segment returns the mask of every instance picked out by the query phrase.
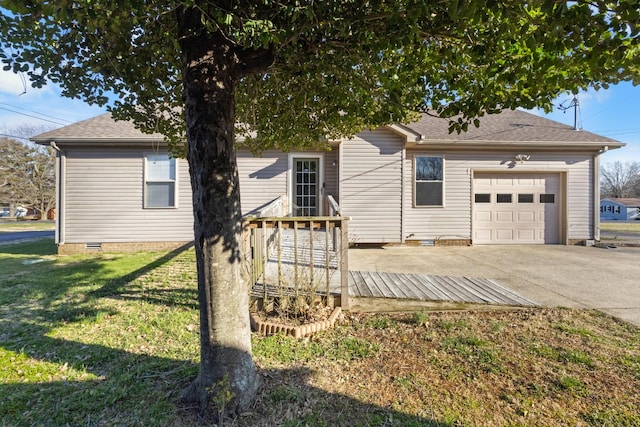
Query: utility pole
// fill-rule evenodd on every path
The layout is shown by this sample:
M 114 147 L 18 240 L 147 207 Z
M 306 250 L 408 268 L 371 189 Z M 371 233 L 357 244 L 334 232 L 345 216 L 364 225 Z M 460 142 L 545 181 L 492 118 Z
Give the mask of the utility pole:
M 559 105 L 558 108 L 564 112 L 569 109 L 573 107 L 574 109 L 574 124 L 573 126 L 574 130 L 579 130 L 577 124 L 577 119 L 578 113 L 579 103 L 577 95 L 574 95 L 570 103 L 566 106 L 565 107 L 564 102 Z

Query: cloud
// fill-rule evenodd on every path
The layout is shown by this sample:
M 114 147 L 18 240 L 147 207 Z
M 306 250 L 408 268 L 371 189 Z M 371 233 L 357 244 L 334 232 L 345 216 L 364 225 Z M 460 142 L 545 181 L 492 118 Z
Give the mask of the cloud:
M 20 75 L 13 73 L 14 72 L 0 70 L 0 93 L 17 96 L 25 91 L 25 87 L 21 79 Z

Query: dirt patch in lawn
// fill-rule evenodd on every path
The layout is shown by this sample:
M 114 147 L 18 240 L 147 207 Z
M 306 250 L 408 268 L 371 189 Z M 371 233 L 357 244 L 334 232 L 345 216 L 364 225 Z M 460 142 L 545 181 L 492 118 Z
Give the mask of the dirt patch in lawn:
M 266 380 L 259 397 L 249 413 L 229 421 L 225 425 L 345 426 L 434 425 L 555 425 L 559 422 L 575 425 L 639 425 L 640 390 L 640 329 L 595 311 L 552 309 L 532 309 L 512 312 L 480 312 L 347 315 L 341 325 L 305 340 L 297 340 L 281 335 L 254 338 L 255 358 Z

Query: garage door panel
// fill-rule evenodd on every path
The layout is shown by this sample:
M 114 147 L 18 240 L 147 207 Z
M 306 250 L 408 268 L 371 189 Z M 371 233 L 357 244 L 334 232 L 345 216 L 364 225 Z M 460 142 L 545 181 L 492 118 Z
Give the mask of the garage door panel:
M 496 239 L 499 241 L 513 241 L 514 239 L 514 230 L 512 229 L 497 229 L 496 232 Z
M 513 186 L 514 182 L 512 177 L 498 177 L 492 182 L 494 182 L 496 186 L 505 186 L 509 187 Z
M 475 214 L 475 220 L 477 221 L 484 222 L 491 221 L 492 216 L 490 211 L 476 211 Z
M 520 186 L 535 186 L 536 184 L 536 179 L 534 178 L 521 178 L 517 179 L 517 185 Z
M 515 173 L 511 174 L 491 173 L 478 173 L 474 178 L 474 192 L 481 195 L 474 204 L 474 243 L 488 244 L 495 243 L 524 243 L 529 244 L 560 243 L 560 175 L 548 173 Z
M 518 222 L 535 222 L 537 216 L 535 212 L 531 211 L 519 211 L 518 214 L 517 218 Z
M 492 231 L 484 229 L 486 230 L 480 230 L 476 231 L 474 236 L 474 240 L 483 241 L 487 241 L 491 240 L 491 232 Z
M 498 211 L 495 216 L 497 222 L 513 222 L 513 212 L 508 211 L 504 212 Z
M 518 240 L 523 241 L 532 241 L 532 242 L 536 240 L 536 231 L 532 229 L 528 229 L 524 230 L 520 229 L 519 231 L 518 229 Z

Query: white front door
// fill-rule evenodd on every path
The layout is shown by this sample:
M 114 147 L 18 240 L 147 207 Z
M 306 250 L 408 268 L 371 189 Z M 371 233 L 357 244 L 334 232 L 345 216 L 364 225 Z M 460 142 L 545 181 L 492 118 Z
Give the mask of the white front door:
M 299 156 L 293 155 L 291 162 L 292 186 L 292 216 L 317 216 L 321 215 L 321 204 L 322 180 L 321 157 Z
M 561 199 L 560 175 L 556 174 L 518 173 L 477 173 L 474 178 L 474 193 L 472 198 L 474 213 L 473 244 L 549 244 L 560 243 Z

